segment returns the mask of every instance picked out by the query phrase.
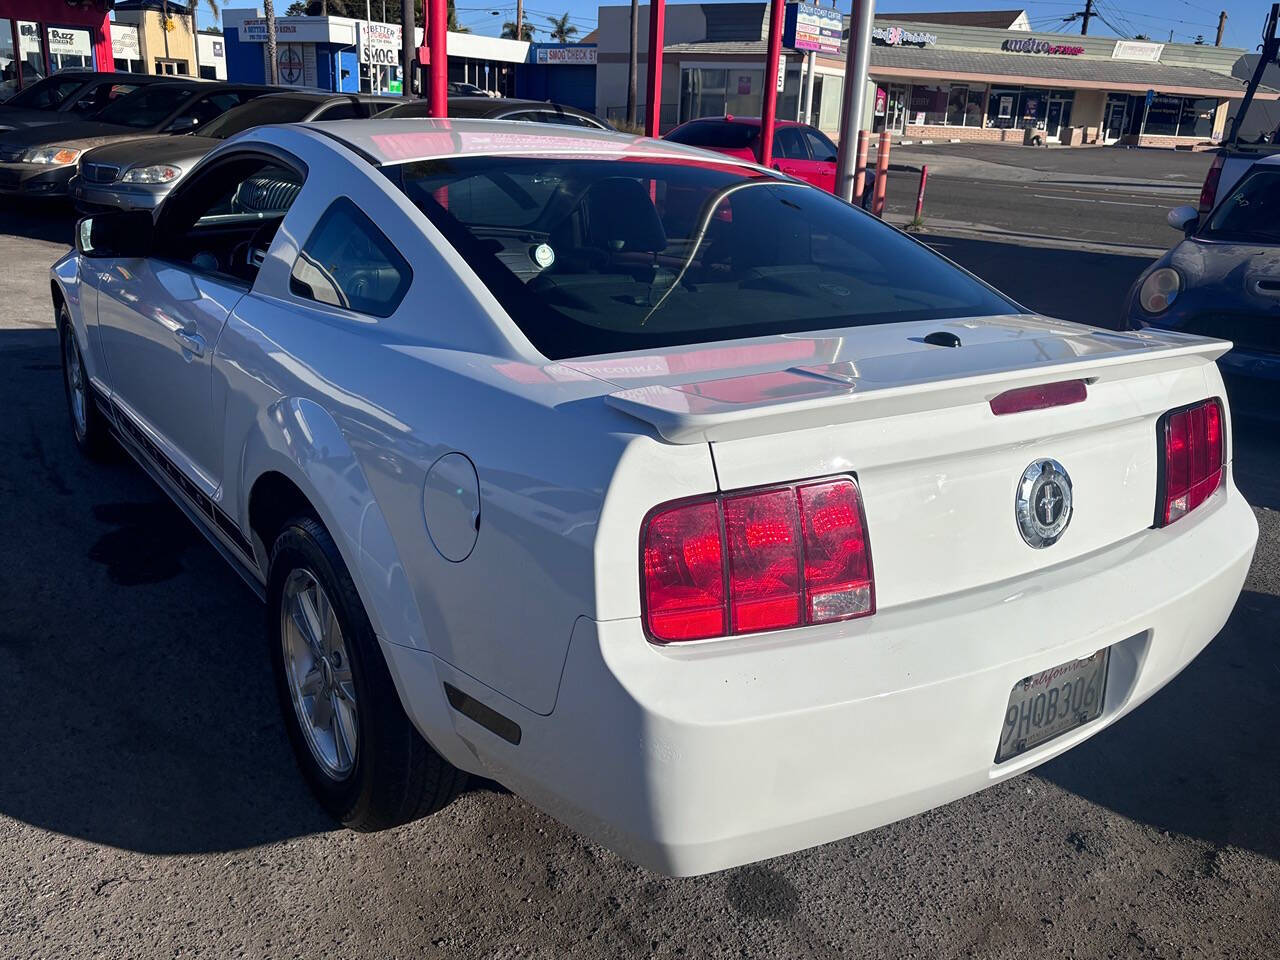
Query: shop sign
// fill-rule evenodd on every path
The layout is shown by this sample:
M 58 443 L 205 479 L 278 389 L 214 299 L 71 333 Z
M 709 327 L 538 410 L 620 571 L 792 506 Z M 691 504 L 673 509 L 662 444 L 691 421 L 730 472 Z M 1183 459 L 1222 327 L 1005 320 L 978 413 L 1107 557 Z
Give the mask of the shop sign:
M 1153 62 L 1159 62 L 1163 48 L 1163 44 L 1128 40 L 1120 40 L 1115 43 L 1112 55 L 1113 59 Z
M 132 60 L 136 61 L 141 59 L 138 29 L 134 26 L 113 22 L 111 26 L 112 46 L 112 55 L 114 59 Z
M 888 46 L 897 46 L 910 45 L 923 47 L 936 44 L 938 39 L 936 35 L 928 33 L 910 31 L 898 26 L 875 28 L 872 32 L 872 40 Z
M 783 44 L 794 49 L 825 54 L 836 54 L 840 52 L 843 28 L 843 17 L 837 9 L 806 2 L 796 2 L 787 4 Z
M 887 93 L 884 87 L 876 87 L 874 107 L 874 116 L 881 117 L 885 115 L 887 103 Z
M 89 33 L 85 30 L 50 27 L 48 31 L 49 49 L 50 55 L 61 56 L 90 57 L 92 53 Z
M 266 18 L 245 19 L 240 28 L 240 40 L 247 42 L 266 43 L 267 37 Z M 298 34 L 299 24 L 287 22 L 291 18 L 276 18 L 276 32 L 277 38 L 286 36 L 293 37 Z
M 535 62 L 539 64 L 597 64 L 597 47 L 593 45 L 569 45 L 560 47 L 540 47 L 536 48 Z
M 359 23 L 359 58 L 361 63 L 379 65 L 396 65 L 400 62 L 401 30 L 400 25 L 363 21 Z
M 1001 49 L 1007 52 L 1073 56 L 1084 54 L 1084 46 L 1054 44 L 1047 41 L 1034 39 L 1005 40 L 1001 45 Z
M 1011 95 L 1000 95 L 998 103 L 998 119 L 1012 119 L 1014 97 Z
M 281 44 L 278 51 L 278 75 L 280 83 L 293 86 L 302 85 L 304 77 L 304 65 L 301 45 L 295 44 Z

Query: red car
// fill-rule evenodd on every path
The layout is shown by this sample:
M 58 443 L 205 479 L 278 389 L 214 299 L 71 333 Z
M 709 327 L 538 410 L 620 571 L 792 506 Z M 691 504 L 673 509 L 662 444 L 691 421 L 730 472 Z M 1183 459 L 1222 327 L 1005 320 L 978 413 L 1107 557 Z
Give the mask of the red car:
M 778 120 L 775 127 L 772 166 L 785 174 L 814 185 L 828 192 L 834 192 L 837 148 L 827 136 L 812 126 L 792 121 Z M 758 162 L 759 137 L 761 125 L 759 118 L 725 116 L 695 119 L 680 125 L 668 133 L 664 139 Z

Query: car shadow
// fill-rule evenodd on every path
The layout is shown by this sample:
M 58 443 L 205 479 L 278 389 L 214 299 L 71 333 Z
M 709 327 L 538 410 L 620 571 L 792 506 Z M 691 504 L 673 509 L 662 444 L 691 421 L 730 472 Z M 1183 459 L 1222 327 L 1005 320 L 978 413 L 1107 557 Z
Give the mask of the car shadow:
M 939 234 L 920 235 L 922 241 L 1026 307 L 1050 317 L 1114 329 L 1124 329 L 1124 304 L 1129 290 L 1137 276 L 1153 261 L 1150 257 L 1100 252 L 1096 250 L 1030 246 L 1009 242 Z
M 0 234 L 62 244 L 72 246 L 74 242 L 74 228 L 79 216 L 68 202 L 54 200 L 34 201 L 21 198 L 8 198 L 0 206 Z
M 1140 708 L 1084 745 L 1040 767 L 1036 774 L 1087 800 L 1155 828 L 1201 839 L 1218 848 L 1233 845 L 1280 861 L 1280 822 L 1275 815 L 1275 797 L 1280 785 L 1280 753 L 1275 748 L 1272 733 L 1280 723 L 1280 701 L 1275 694 L 1280 681 L 1280 650 L 1274 625 L 1280 620 L 1280 597 L 1246 589 L 1224 630 L 1182 674 Z

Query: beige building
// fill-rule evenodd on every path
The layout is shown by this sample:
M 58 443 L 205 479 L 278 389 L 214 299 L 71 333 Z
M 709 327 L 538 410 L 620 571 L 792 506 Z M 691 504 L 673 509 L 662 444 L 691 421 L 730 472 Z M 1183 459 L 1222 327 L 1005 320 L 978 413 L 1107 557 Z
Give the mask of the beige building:
M 139 59 L 145 73 L 184 76 L 198 76 L 196 48 L 196 39 L 188 6 L 173 1 L 167 4 L 168 19 L 164 15 L 164 5 L 157 0 L 123 0 L 114 7 L 114 22 L 136 28 L 138 37 Z

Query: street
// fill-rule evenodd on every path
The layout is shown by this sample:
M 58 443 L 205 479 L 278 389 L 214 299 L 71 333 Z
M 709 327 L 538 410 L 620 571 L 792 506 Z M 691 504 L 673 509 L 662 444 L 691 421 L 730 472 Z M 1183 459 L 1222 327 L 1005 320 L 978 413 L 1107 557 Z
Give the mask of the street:
M 384 834 L 351 834 L 324 818 L 294 765 L 273 690 L 259 603 L 179 511 L 124 457 L 103 467 L 83 461 L 71 443 L 49 298 L 48 266 L 66 249 L 73 218 L 54 209 L 15 207 L 0 211 L 0 298 L 0 402 L 10 413 L 0 437 L 0 526 L 10 558 L 0 589 L 0 725 L 0 836 L 8 867 L 0 873 L 0 958 L 293 957 L 466 958 L 763 957 L 1276 957 L 1280 906 L 1280 756 L 1269 736 L 1280 723 L 1280 441 L 1271 427 L 1238 423 L 1234 470 L 1262 528 L 1253 571 L 1228 626 L 1188 670 L 1133 715 L 1037 770 L 936 810 L 840 842 L 720 874 L 678 881 L 647 873 L 571 832 L 498 784 L 479 781 L 439 815 Z M 1163 222 L 1167 206 L 1194 201 L 1194 191 L 941 177 L 930 180 L 925 241 L 1034 310 L 1079 321 L 1119 326 L 1123 295 L 1154 253 L 1178 238 Z M 890 211 L 900 215 L 915 203 L 911 173 L 893 175 Z M 1023 233 L 1074 238 L 1069 247 L 1025 243 Z M 977 225 L 966 231 L 941 232 L 933 219 Z

